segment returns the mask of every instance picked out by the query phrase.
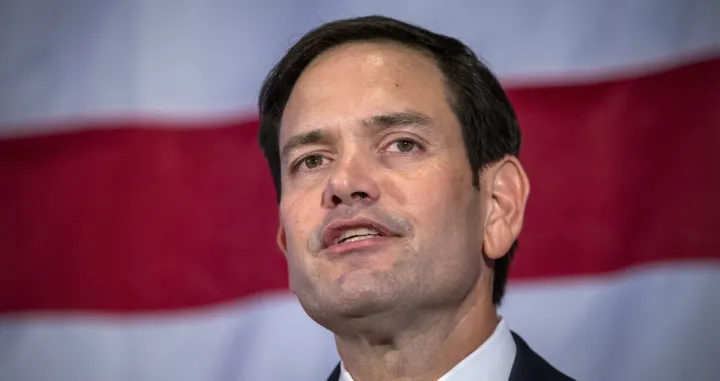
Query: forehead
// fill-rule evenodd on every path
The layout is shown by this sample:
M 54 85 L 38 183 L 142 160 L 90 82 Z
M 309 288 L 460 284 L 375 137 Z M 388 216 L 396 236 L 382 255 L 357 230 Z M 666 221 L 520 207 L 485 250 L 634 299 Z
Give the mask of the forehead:
M 416 50 L 392 43 L 348 43 L 335 48 L 321 55 L 310 64 L 296 82 L 283 114 L 280 132 L 280 142 L 299 131 L 352 124 L 377 114 L 407 111 L 411 110 L 427 115 L 436 122 L 455 117 L 447 101 L 443 75 L 431 57 Z

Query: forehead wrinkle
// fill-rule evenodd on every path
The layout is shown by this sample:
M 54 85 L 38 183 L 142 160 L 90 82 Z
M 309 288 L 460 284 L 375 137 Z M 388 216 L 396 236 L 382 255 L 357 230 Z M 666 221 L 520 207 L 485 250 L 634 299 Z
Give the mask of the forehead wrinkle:
M 403 111 L 399 112 L 382 113 L 363 118 L 353 118 L 353 122 L 356 123 L 373 132 L 379 132 L 389 128 L 401 126 L 407 126 L 421 129 L 425 129 L 432 124 L 432 118 L 416 111 Z M 305 146 L 323 143 L 329 143 L 333 135 L 330 131 L 334 129 L 347 130 L 351 126 L 340 123 L 332 128 L 327 125 L 314 128 L 308 131 L 299 133 L 290 137 L 283 147 L 281 154 L 283 163 L 286 163 L 292 151 L 296 150 Z
M 335 100 L 334 91 L 338 91 L 335 84 L 345 84 L 347 70 L 338 70 L 338 67 L 359 59 L 364 65 L 355 65 L 354 69 L 376 78 L 365 84 L 365 89 L 371 91 L 373 87 L 370 83 L 384 88 L 375 90 L 386 92 L 390 89 L 393 94 L 399 89 L 410 90 L 406 88 L 408 80 L 416 75 L 409 76 L 408 70 L 422 72 L 440 81 L 428 81 L 418 84 L 422 87 L 428 87 L 433 82 L 445 90 L 444 76 L 439 70 L 435 61 L 426 52 L 404 46 L 400 44 L 373 41 L 368 42 L 343 44 L 320 55 L 310 63 L 299 77 L 288 101 L 288 107 L 285 112 L 289 111 L 293 114 L 300 113 L 306 116 L 308 103 L 314 103 Z M 359 115 L 346 114 L 344 120 L 328 125 L 319 119 L 302 129 L 324 131 L 326 135 L 332 130 L 338 134 L 352 126 L 371 127 L 366 132 L 383 130 L 392 127 L 405 126 L 427 130 L 434 122 L 431 118 L 412 110 L 404 110 L 397 112 L 384 112 L 378 109 L 378 114 L 364 117 Z M 381 85 L 375 80 L 382 80 L 390 85 Z M 311 142 L 306 141 L 304 145 L 316 143 L 321 139 Z M 447 103 L 447 97 L 443 97 L 444 103 Z M 333 114 L 324 116 L 337 117 Z

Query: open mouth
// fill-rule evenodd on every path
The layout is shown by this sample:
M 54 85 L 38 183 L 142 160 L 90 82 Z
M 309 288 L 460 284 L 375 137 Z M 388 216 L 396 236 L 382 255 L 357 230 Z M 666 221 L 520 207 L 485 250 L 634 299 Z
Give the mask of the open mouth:
M 365 227 L 360 227 L 346 230 L 339 236 L 333 240 L 333 244 L 338 244 L 354 242 L 372 238 L 374 237 L 381 236 L 380 232 L 374 229 Z
M 333 221 L 324 228 L 322 235 L 322 242 L 323 248 L 328 248 L 333 247 L 331 251 L 337 252 L 337 253 L 356 249 L 360 246 L 368 246 L 380 238 L 391 237 L 398 236 L 393 231 L 380 223 L 366 218 L 355 218 L 353 219 L 337 219 Z M 367 240 L 372 240 L 362 244 L 358 241 L 364 241 Z

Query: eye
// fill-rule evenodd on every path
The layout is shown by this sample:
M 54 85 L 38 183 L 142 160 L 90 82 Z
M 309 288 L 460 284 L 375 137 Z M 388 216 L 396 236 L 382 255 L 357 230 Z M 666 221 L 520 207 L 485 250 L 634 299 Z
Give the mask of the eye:
M 308 169 L 311 169 L 319 166 L 323 164 L 324 157 L 317 155 L 312 155 L 303 159 L 302 162 Z
M 297 162 L 293 167 L 293 171 L 306 170 L 311 170 L 319 167 L 325 164 L 325 160 L 326 160 L 323 156 L 319 155 L 308 155 Z
M 388 151 L 404 153 L 410 152 L 414 149 L 419 148 L 419 144 L 412 140 L 408 139 L 401 139 L 397 140 L 390 144 Z

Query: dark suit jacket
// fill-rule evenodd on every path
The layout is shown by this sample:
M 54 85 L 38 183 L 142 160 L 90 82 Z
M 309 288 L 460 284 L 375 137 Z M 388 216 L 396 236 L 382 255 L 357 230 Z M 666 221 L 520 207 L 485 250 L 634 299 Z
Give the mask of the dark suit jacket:
M 518 335 L 512 332 L 517 348 L 516 357 L 508 381 L 573 381 L 572 379 L 557 370 L 532 350 L 526 342 Z M 340 365 L 338 364 L 329 377 L 327 381 L 338 381 L 340 374 Z

